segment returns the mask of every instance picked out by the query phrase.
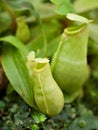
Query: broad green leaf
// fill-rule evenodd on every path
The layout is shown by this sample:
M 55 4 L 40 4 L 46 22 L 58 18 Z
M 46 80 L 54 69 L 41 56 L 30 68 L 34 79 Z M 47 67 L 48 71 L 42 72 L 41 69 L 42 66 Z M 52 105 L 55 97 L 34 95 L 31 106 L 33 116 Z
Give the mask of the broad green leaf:
M 70 1 L 71 0 L 52 0 L 50 1 L 57 5 L 56 12 L 57 13 L 63 15 L 65 15 L 70 12 L 75 12 L 75 10 L 72 5 Z
M 80 13 L 91 10 L 97 8 L 98 8 L 98 0 L 75 0 L 74 5 L 74 7 L 78 13 Z
M 14 36 L 4 36 L 6 37 L 2 37 L 1 36 L 0 41 L 8 42 L 7 43 L 12 45 L 18 49 L 19 49 L 23 56 L 26 57 L 28 53 L 26 46 L 18 39 Z
M 92 22 L 92 20 L 88 20 L 88 19 L 82 16 L 76 14 L 70 13 L 68 13 L 66 17 L 70 20 L 74 21 L 78 21 L 79 22 L 89 24 L 87 23 Z
M 8 36 L 0 38 L 0 41 L 8 42 L 4 45 L 4 47 L 2 51 L 2 65 L 5 72 L 10 82 L 19 95 L 25 100 L 28 104 L 34 106 L 32 105 L 33 103 L 33 96 L 31 92 L 30 87 L 29 74 L 25 63 L 25 59 L 28 53 L 28 51 L 25 45 L 19 41 L 16 37 L 12 36 Z M 10 44 L 14 46 L 7 45 Z M 23 95 L 22 93 L 23 91 Z M 32 103 L 31 101 L 32 99 Z
M 2 65 L 6 75 L 8 78 L 13 87 L 17 92 L 26 102 L 27 103 L 31 106 L 34 106 L 33 99 L 33 94 L 30 87 L 31 87 L 30 84 L 29 73 L 25 63 L 24 59 L 20 53 L 19 50 L 18 50 L 14 47 L 6 44 L 6 45 L 3 46 L 2 53 L 2 60 L 1 58 Z

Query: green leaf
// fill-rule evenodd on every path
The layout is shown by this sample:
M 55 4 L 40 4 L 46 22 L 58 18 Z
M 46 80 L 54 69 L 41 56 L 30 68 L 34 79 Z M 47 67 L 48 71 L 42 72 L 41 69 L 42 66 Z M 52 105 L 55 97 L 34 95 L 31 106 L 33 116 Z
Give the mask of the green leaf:
M 98 8 L 98 0 L 75 0 L 74 5 L 75 8 L 78 13 L 80 13 L 91 10 L 97 8 Z
M 35 124 L 31 126 L 31 130 L 39 130 L 40 129 L 38 125 Z
M 75 10 L 72 5 L 70 1 L 71 0 L 52 0 L 50 1 L 57 5 L 56 12 L 58 14 L 65 15 L 70 12 L 75 12 Z
M 7 43 L 12 45 L 18 49 L 19 49 L 23 56 L 26 57 L 28 53 L 28 51 L 25 45 L 18 39 L 14 36 L 13 36 L 9 35 L 11 36 L 2 37 L 1 36 L 0 41 L 8 42 Z
M 34 120 L 36 124 L 41 123 L 45 121 L 47 119 L 45 115 L 39 112 L 34 112 L 32 115 L 32 117 Z
M 8 78 L 13 87 L 17 92 L 26 102 L 27 103 L 31 106 L 35 105 L 33 103 L 33 94 L 30 88 L 30 82 L 29 75 L 24 59 L 20 53 L 15 47 L 8 45 L 4 45 L 2 51 L 2 60 L 1 58 L 2 65 L 6 75 Z

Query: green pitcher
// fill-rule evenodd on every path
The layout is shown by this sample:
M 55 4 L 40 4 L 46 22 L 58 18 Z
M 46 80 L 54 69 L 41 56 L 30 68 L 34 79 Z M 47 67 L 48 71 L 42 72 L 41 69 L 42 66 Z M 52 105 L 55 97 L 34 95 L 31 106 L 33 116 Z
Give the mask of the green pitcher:
M 88 41 L 89 33 L 88 29 L 87 24 L 83 24 L 83 25 L 76 26 L 72 28 L 69 28 L 65 29 L 63 34 L 62 35 L 60 43 L 54 55 L 51 63 L 51 67 L 54 79 L 55 79 L 58 84 L 65 94 L 66 95 L 70 95 L 76 93 L 81 89 L 83 85 L 87 78 L 88 74 L 87 57 L 87 45 Z
M 34 58 L 33 53 L 31 52 L 28 57 L 28 61 L 27 64 L 29 71 L 31 79 L 32 88 L 33 94 L 34 92 L 34 97 L 35 103 L 39 111 L 41 111 L 43 113 L 47 114 L 49 116 L 54 116 L 60 113 L 63 107 L 64 103 L 64 97 L 62 92 L 53 78 L 52 74 L 51 73 L 50 65 L 49 64 L 49 60 L 46 58 Z

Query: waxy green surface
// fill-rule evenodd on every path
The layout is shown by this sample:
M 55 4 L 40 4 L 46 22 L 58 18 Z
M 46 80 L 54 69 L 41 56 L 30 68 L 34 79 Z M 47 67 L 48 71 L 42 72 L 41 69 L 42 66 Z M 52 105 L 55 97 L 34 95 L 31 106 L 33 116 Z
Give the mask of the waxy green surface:
M 87 62 L 87 47 L 89 32 L 87 27 L 85 24 L 85 28 L 75 33 L 68 35 L 65 33 L 63 33 L 60 44 L 59 44 L 58 48 L 53 57 L 51 65 L 52 70 L 54 78 L 62 90 L 67 94 L 72 94 L 80 90 L 87 78 L 88 73 Z
M 35 58 L 35 61 L 28 61 L 27 65 L 30 73 L 32 88 L 34 95 L 34 100 L 38 110 L 43 113 L 47 114 L 49 116 L 54 116 L 60 113 L 63 108 L 64 104 L 64 98 L 63 94 L 61 90 L 53 78 L 50 67 L 48 59 L 43 60 L 43 58 Z

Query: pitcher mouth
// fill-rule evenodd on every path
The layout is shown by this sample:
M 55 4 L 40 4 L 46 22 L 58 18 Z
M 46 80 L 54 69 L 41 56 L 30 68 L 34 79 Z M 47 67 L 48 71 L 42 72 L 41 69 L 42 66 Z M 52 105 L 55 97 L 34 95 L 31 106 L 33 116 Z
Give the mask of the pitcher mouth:
M 34 62 L 35 66 L 34 65 L 34 70 L 35 72 L 39 72 L 39 71 L 43 70 L 47 63 L 49 63 L 49 59 L 47 58 L 35 58 L 35 53 L 36 52 L 32 51 L 28 54 L 27 59 L 29 61 Z
M 49 62 L 50 61 L 46 58 L 35 58 L 34 60 L 36 64 L 34 69 L 37 73 L 38 72 L 42 71 Z
M 78 33 L 85 29 L 87 26 L 87 24 L 81 24 L 81 25 L 69 27 L 64 30 L 64 34 L 71 35 L 77 34 Z

